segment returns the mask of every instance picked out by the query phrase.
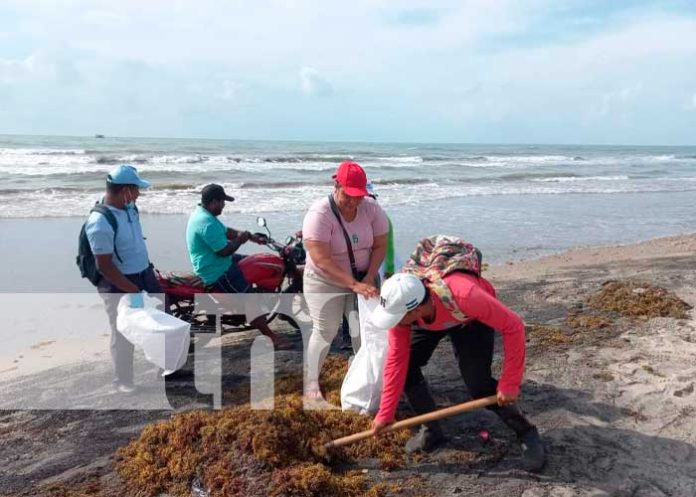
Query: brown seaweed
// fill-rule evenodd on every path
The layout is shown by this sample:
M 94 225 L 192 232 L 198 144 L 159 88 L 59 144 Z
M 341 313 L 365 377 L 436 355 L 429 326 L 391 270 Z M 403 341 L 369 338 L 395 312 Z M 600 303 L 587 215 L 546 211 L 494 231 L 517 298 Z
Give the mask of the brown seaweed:
M 356 474 L 333 471 L 330 462 L 348 462 L 364 458 L 379 458 L 383 466 L 392 469 L 403 463 L 403 444 L 410 435 L 407 431 L 390 434 L 328 452 L 322 447 L 330 440 L 370 428 L 372 418 L 339 410 L 304 410 L 302 397 L 296 391 L 302 385 L 301 378 L 288 377 L 278 380 L 274 410 L 252 410 L 248 404 L 215 412 L 196 411 L 173 416 L 170 420 L 147 426 L 138 439 L 119 450 L 116 465 L 117 471 L 132 491 L 151 496 L 164 492 L 179 496 L 189 495 L 192 481 L 197 478 L 212 496 L 234 496 L 253 495 L 255 491 L 270 495 L 307 497 L 329 495 L 351 497 L 368 491 L 364 478 Z M 327 362 L 321 382 L 328 400 L 336 400 L 347 365 L 345 361 L 334 358 Z

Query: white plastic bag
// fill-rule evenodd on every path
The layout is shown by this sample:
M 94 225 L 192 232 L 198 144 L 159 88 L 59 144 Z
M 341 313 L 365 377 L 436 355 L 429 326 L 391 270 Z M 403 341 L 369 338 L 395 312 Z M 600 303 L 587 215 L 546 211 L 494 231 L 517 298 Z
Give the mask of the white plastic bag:
M 124 295 L 119 302 L 117 320 L 117 330 L 133 345 L 142 349 L 147 360 L 164 370 L 164 375 L 169 374 L 181 368 L 186 362 L 190 340 L 190 324 L 166 313 L 156 307 L 162 303 L 157 299 L 144 294 L 143 308 L 131 308 L 129 304 L 129 295 Z
M 383 369 L 388 345 L 387 331 L 372 324 L 369 318 L 379 303 L 378 299 L 365 300 L 362 296 L 358 296 L 361 343 L 361 347 L 353 359 L 342 385 L 341 392 L 341 405 L 343 410 L 353 410 L 363 414 L 371 414 L 377 412 L 379 407 L 383 378 Z

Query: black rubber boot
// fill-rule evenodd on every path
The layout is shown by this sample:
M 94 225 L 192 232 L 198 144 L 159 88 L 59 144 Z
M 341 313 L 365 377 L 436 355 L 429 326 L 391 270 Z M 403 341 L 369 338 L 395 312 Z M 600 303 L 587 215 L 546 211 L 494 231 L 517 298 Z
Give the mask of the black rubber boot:
M 418 433 L 409 439 L 405 447 L 406 453 L 412 453 L 418 451 L 430 452 L 444 442 L 445 438 L 440 425 L 436 420 L 422 425 Z M 405 390 L 408 401 L 415 412 L 419 415 L 428 413 L 436 410 L 436 405 L 426 382 L 422 382 Z
M 405 451 L 410 454 L 418 451 L 427 452 L 431 452 L 441 445 L 445 438 L 440 426 L 437 422 L 432 422 L 421 426 L 421 427 L 417 434 L 410 438 L 405 445 Z
M 534 472 L 538 472 L 542 470 L 546 461 L 545 450 L 538 431 L 536 427 L 527 419 L 518 406 L 514 405 L 500 407 L 496 405 L 490 409 L 495 412 L 507 426 L 511 428 L 516 434 L 521 447 L 523 466 L 526 471 Z

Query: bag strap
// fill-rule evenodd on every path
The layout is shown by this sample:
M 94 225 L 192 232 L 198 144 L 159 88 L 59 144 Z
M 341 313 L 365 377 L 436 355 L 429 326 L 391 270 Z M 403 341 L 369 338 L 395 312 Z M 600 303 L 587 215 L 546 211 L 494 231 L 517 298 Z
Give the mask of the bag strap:
M 112 228 L 114 232 L 114 254 L 117 258 L 119 262 L 123 262 L 117 250 L 116 245 L 116 238 L 118 227 L 118 222 L 115 216 L 108 207 L 101 202 L 97 202 L 90 212 L 96 212 L 104 216 L 109 223 Z
M 468 316 L 462 312 L 454 298 L 451 289 L 448 287 L 443 278 L 438 275 L 432 275 L 428 280 L 430 284 L 429 289 L 439 297 L 443 305 L 452 315 L 457 321 L 464 322 L 469 320 Z
M 353 276 L 357 280 L 359 280 L 358 272 L 357 267 L 355 261 L 355 257 L 353 252 L 352 243 L 349 235 L 343 224 L 339 211 L 332 194 L 328 196 L 330 206 L 332 211 L 336 217 L 341 228 L 343 232 L 346 244 Z

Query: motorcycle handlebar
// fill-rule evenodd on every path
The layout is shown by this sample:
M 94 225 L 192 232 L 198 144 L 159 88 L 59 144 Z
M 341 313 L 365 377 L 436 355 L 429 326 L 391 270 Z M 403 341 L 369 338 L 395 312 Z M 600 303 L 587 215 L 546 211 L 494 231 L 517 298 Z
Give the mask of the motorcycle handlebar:
M 277 252 L 281 254 L 289 250 L 291 250 L 294 245 L 301 240 L 302 231 L 295 233 L 295 237 L 289 237 L 290 241 L 286 244 L 282 244 L 273 239 L 270 235 L 263 233 L 258 232 L 253 235 L 261 240 L 262 244 L 271 248 Z
M 280 252 L 285 249 L 285 245 L 281 244 L 277 242 L 273 239 L 267 236 L 264 236 L 264 245 L 265 245 L 279 252 Z

